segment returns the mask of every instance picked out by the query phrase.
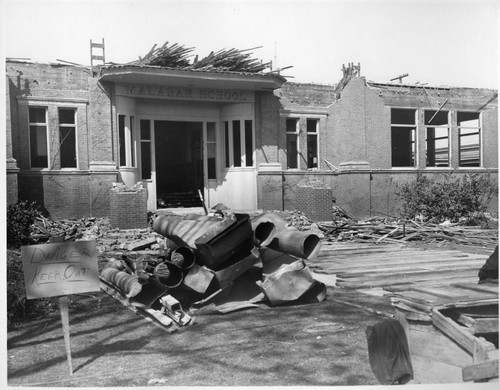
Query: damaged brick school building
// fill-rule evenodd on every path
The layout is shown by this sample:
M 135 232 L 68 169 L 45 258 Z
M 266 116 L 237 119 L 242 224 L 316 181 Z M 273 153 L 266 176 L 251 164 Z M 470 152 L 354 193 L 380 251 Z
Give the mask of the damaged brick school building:
M 110 193 L 113 183 L 120 182 L 132 187 L 140 182 L 147 191 L 147 210 L 183 205 L 173 194 L 201 193 L 208 209 L 220 203 L 235 210 L 326 209 L 317 219 L 330 220 L 332 202 L 360 217 L 381 214 L 394 215 L 397 202 L 395 191 L 397 184 L 413 179 L 418 172 L 434 175 L 450 172 L 488 172 L 495 181 L 498 173 L 498 102 L 496 90 L 452 87 L 435 87 L 424 84 L 409 85 L 399 81 L 384 83 L 371 82 L 361 75 L 359 64 L 343 67 L 343 78 L 333 85 L 289 83 L 278 71 L 264 71 L 257 67 L 238 68 L 209 64 L 165 63 L 138 61 L 126 64 L 107 63 L 89 67 L 59 63 L 46 64 L 10 59 L 6 61 L 7 83 L 7 201 L 12 204 L 20 200 L 38 201 L 54 217 L 108 216 L 110 212 Z

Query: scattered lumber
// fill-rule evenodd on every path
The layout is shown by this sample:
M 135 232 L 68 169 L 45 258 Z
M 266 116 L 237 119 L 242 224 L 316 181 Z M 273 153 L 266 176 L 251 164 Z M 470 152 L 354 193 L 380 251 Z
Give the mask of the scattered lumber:
M 189 69 L 208 71 L 229 71 L 251 73 L 261 73 L 267 68 L 271 68 L 271 62 L 264 62 L 258 59 L 252 57 L 252 50 L 260 48 L 259 47 L 241 50 L 233 48 L 231 49 L 222 49 L 215 52 L 213 51 L 207 56 L 199 60 L 197 55 L 191 63 L 190 57 L 192 57 L 194 48 L 181 45 L 174 43 L 170 44 L 167 40 L 163 45 L 159 47 L 155 44 L 145 56 L 126 65 L 155 66 L 170 68 Z

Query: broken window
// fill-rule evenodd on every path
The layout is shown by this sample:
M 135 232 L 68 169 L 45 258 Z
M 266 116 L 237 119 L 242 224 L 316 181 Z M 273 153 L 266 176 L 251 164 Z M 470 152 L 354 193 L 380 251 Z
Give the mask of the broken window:
M 128 127 L 126 121 L 127 116 L 123 115 L 118 115 L 118 127 L 119 149 L 119 167 L 135 167 L 134 139 L 133 130 L 133 126 L 135 119 L 134 117 L 130 117 Z
M 215 122 L 207 122 L 207 174 L 209 180 L 216 180 L 216 131 Z
M 449 111 L 442 111 L 426 110 L 424 113 L 424 119 L 426 139 L 425 143 L 426 151 L 426 167 L 448 167 L 450 154 L 449 149 Z
M 232 167 L 253 167 L 253 150 L 254 146 L 253 135 L 253 120 L 233 120 L 223 122 L 224 128 L 224 139 L 225 165 L 227 168 Z
M 33 168 L 48 168 L 48 157 L 47 124 L 47 109 L 43 107 L 29 107 L 29 128 L 30 162 L 30 166 Z
M 307 125 L 307 168 L 312 169 L 318 169 L 318 131 L 319 119 L 307 119 L 306 123 Z
M 75 119 L 76 110 L 71 108 L 59 108 L 59 130 L 60 152 L 60 162 L 61 168 L 77 168 L 76 138 L 76 123 Z
M 407 109 L 391 108 L 391 152 L 392 167 L 415 167 L 416 159 L 416 110 L 412 109 Z
M 298 146 L 299 124 L 299 118 L 286 118 L 286 136 L 287 158 L 287 169 L 294 169 L 298 168 L 298 154 L 299 150 Z
M 480 114 L 477 112 L 457 112 L 457 120 L 459 136 L 459 166 L 468 167 L 479 167 L 481 164 L 480 136 L 481 132 L 480 119 Z
M 141 120 L 140 123 L 141 147 L 141 170 L 142 180 L 147 180 L 151 179 L 151 132 L 151 120 Z

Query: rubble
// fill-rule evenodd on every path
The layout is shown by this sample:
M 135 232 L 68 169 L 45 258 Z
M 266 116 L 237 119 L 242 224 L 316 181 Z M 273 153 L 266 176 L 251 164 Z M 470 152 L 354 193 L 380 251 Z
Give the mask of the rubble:
M 169 244 L 167 250 L 156 256 L 143 255 L 133 259 L 125 254 L 121 260 L 111 259 L 101 273 L 101 279 L 108 287 L 113 286 L 136 307 L 151 309 L 170 317 L 178 327 L 194 324 L 194 315 L 197 311 L 221 313 L 253 307 L 262 304 L 276 305 L 298 301 L 310 290 L 314 288 L 314 301 L 320 302 L 326 298 L 326 285 L 314 280 L 304 259 L 313 260 L 320 248 L 320 239 L 312 233 L 287 229 L 285 221 L 273 214 L 264 214 L 251 219 L 249 215 L 226 211 L 211 215 L 158 215 L 153 222 L 153 230 L 175 245 Z M 260 232 L 259 246 L 254 245 L 256 231 Z M 281 256 L 269 256 L 270 251 Z M 266 242 L 272 249 L 262 246 Z M 263 224 L 266 229 L 258 229 Z
M 498 230 L 450 223 L 436 224 L 376 216 L 361 221 L 338 207 L 333 207 L 333 220 L 314 223 L 299 211 L 287 211 L 261 212 L 253 215 L 233 213 L 226 208 L 220 208 L 208 215 L 181 215 L 161 214 L 153 217 L 150 227 L 143 229 L 118 229 L 111 227 L 109 218 L 91 218 L 54 220 L 40 216 L 32 227 L 32 238 L 35 243 L 93 240 L 97 243 L 101 274 L 101 288 L 124 304 L 141 313 L 152 321 L 170 329 L 195 324 L 197 314 L 222 313 L 268 305 L 279 305 L 291 302 L 302 303 L 320 302 L 326 299 L 326 286 L 314 279 L 307 265 L 313 263 L 323 241 L 337 242 L 404 243 L 413 241 L 445 243 L 452 242 L 468 245 L 495 246 L 498 241 Z M 175 301 L 179 303 L 178 307 L 171 303 Z

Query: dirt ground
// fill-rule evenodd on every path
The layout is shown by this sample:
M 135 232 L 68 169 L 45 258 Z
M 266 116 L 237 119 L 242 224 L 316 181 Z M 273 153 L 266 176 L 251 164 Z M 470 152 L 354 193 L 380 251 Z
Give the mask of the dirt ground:
M 69 310 L 73 375 L 70 375 L 59 312 L 55 312 L 40 320 L 30 322 L 8 332 L 7 346 L 8 386 L 72 387 L 123 386 L 274 386 L 379 385 L 369 366 L 365 329 L 391 315 L 392 310 L 389 303 L 379 298 L 328 287 L 327 300 L 321 303 L 293 306 L 268 307 L 264 306 L 226 314 L 199 315 L 195 324 L 171 334 L 147 321 L 104 293 L 70 296 Z M 346 301 L 375 308 L 381 315 L 342 303 Z

